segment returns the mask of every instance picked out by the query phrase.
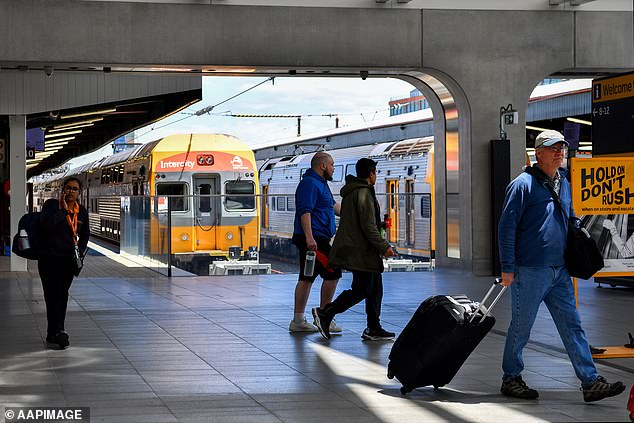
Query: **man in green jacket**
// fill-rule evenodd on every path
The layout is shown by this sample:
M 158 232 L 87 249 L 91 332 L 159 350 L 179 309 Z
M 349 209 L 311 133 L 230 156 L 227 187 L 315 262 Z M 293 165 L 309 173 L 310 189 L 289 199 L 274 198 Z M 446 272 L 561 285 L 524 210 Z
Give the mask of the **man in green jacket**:
M 356 164 L 356 176 L 346 175 L 346 184 L 340 192 L 342 198 L 340 220 L 329 258 L 329 266 L 352 271 L 353 278 L 351 288 L 344 291 L 332 302 L 321 308 L 313 308 L 312 312 L 316 325 L 323 337 L 330 339 L 330 323 L 336 314 L 341 313 L 365 299 L 367 326 L 362 335 L 363 340 L 381 340 L 394 338 L 395 334 L 382 329 L 379 319 L 383 294 L 382 273 L 384 269 L 382 257 L 389 257 L 397 255 L 380 233 L 381 223 L 380 219 L 381 213 L 374 189 L 376 181 L 376 162 L 368 158 L 362 158 Z

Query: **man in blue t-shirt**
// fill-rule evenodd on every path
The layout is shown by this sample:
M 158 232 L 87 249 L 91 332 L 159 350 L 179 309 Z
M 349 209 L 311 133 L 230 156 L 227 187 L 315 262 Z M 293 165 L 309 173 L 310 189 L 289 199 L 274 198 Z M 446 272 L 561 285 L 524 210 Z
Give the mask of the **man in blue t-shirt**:
M 294 316 L 290 323 L 289 328 L 290 332 L 317 332 L 317 327 L 307 321 L 304 314 L 312 285 L 318 275 L 322 277 L 320 306 L 323 307 L 332 301 L 338 281 L 341 276 L 341 270 L 328 268 L 328 258 L 331 248 L 330 239 L 334 236 L 336 228 L 335 221 L 335 214 L 339 215 L 340 204 L 335 202 L 327 182 L 332 180 L 334 169 L 334 162 L 331 156 L 324 152 L 317 152 L 311 160 L 311 168 L 305 172 L 295 192 L 296 209 L 292 242 L 298 248 L 299 258 L 299 278 L 295 291 Z M 306 254 L 309 250 L 317 252 L 314 271 L 312 275 L 308 276 L 304 274 Z M 333 321 L 329 332 L 341 332 L 341 328 Z

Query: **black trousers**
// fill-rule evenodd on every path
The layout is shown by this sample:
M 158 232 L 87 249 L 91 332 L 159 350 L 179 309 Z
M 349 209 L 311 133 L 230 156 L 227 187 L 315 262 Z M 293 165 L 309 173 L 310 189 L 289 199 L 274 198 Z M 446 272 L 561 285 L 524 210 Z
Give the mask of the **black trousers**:
M 374 330 L 380 328 L 380 316 L 383 292 L 382 278 L 382 274 L 377 272 L 372 272 L 352 271 L 353 278 L 351 288 L 340 293 L 335 300 L 326 307 L 326 312 L 335 314 L 342 313 L 365 299 L 365 307 L 368 329 Z
M 74 258 L 60 257 L 43 257 L 38 260 L 38 269 L 43 288 L 47 315 L 47 335 L 54 336 L 57 332 L 65 330 L 64 326 L 68 300 L 69 290 L 74 277 L 75 265 Z

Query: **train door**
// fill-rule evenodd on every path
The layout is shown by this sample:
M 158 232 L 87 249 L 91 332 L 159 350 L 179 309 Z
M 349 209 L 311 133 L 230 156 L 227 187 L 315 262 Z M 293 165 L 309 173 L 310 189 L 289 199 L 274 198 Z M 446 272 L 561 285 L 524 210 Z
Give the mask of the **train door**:
M 194 233 L 194 250 L 210 250 L 217 249 L 215 241 L 216 237 L 216 229 L 219 217 L 218 202 L 217 194 L 219 194 L 218 177 L 207 176 L 195 176 L 193 180 L 194 188 L 194 224 L 195 228 Z
M 261 229 L 268 229 L 269 223 L 269 215 L 268 198 L 267 194 L 268 194 L 268 185 L 262 185 L 261 211 Z
M 405 211 L 406 215 L 405 222 L 406 227 L 405 234 L 406 239 L 405 240 L 406 246 L 413 246 L 415 243 L 415 208 L 416 200 L 414 192 L 414 180 L 405 180 Z
M 399 224 L 399 211 L 398 184 L 398 180 L 386 180 L 387 206 L 387 212 L 388 216 L 391 220 L 391 225 L 387 233 L 387 240 L 394 243 L 398 242 Z

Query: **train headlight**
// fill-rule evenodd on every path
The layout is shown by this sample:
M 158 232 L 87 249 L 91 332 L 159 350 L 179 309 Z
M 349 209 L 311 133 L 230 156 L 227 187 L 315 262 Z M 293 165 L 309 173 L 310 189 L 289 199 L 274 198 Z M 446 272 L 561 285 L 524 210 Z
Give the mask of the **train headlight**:
M 231 240 L 233 239 L 233 235 L 232 232 L 227 232 L 226 236 L 227 240 Z
M 187 233 L 183 233 L 182 235 L 181 233 L 181 240 L 184 241 L 188 241 L 189 239 L 189 235 Z

